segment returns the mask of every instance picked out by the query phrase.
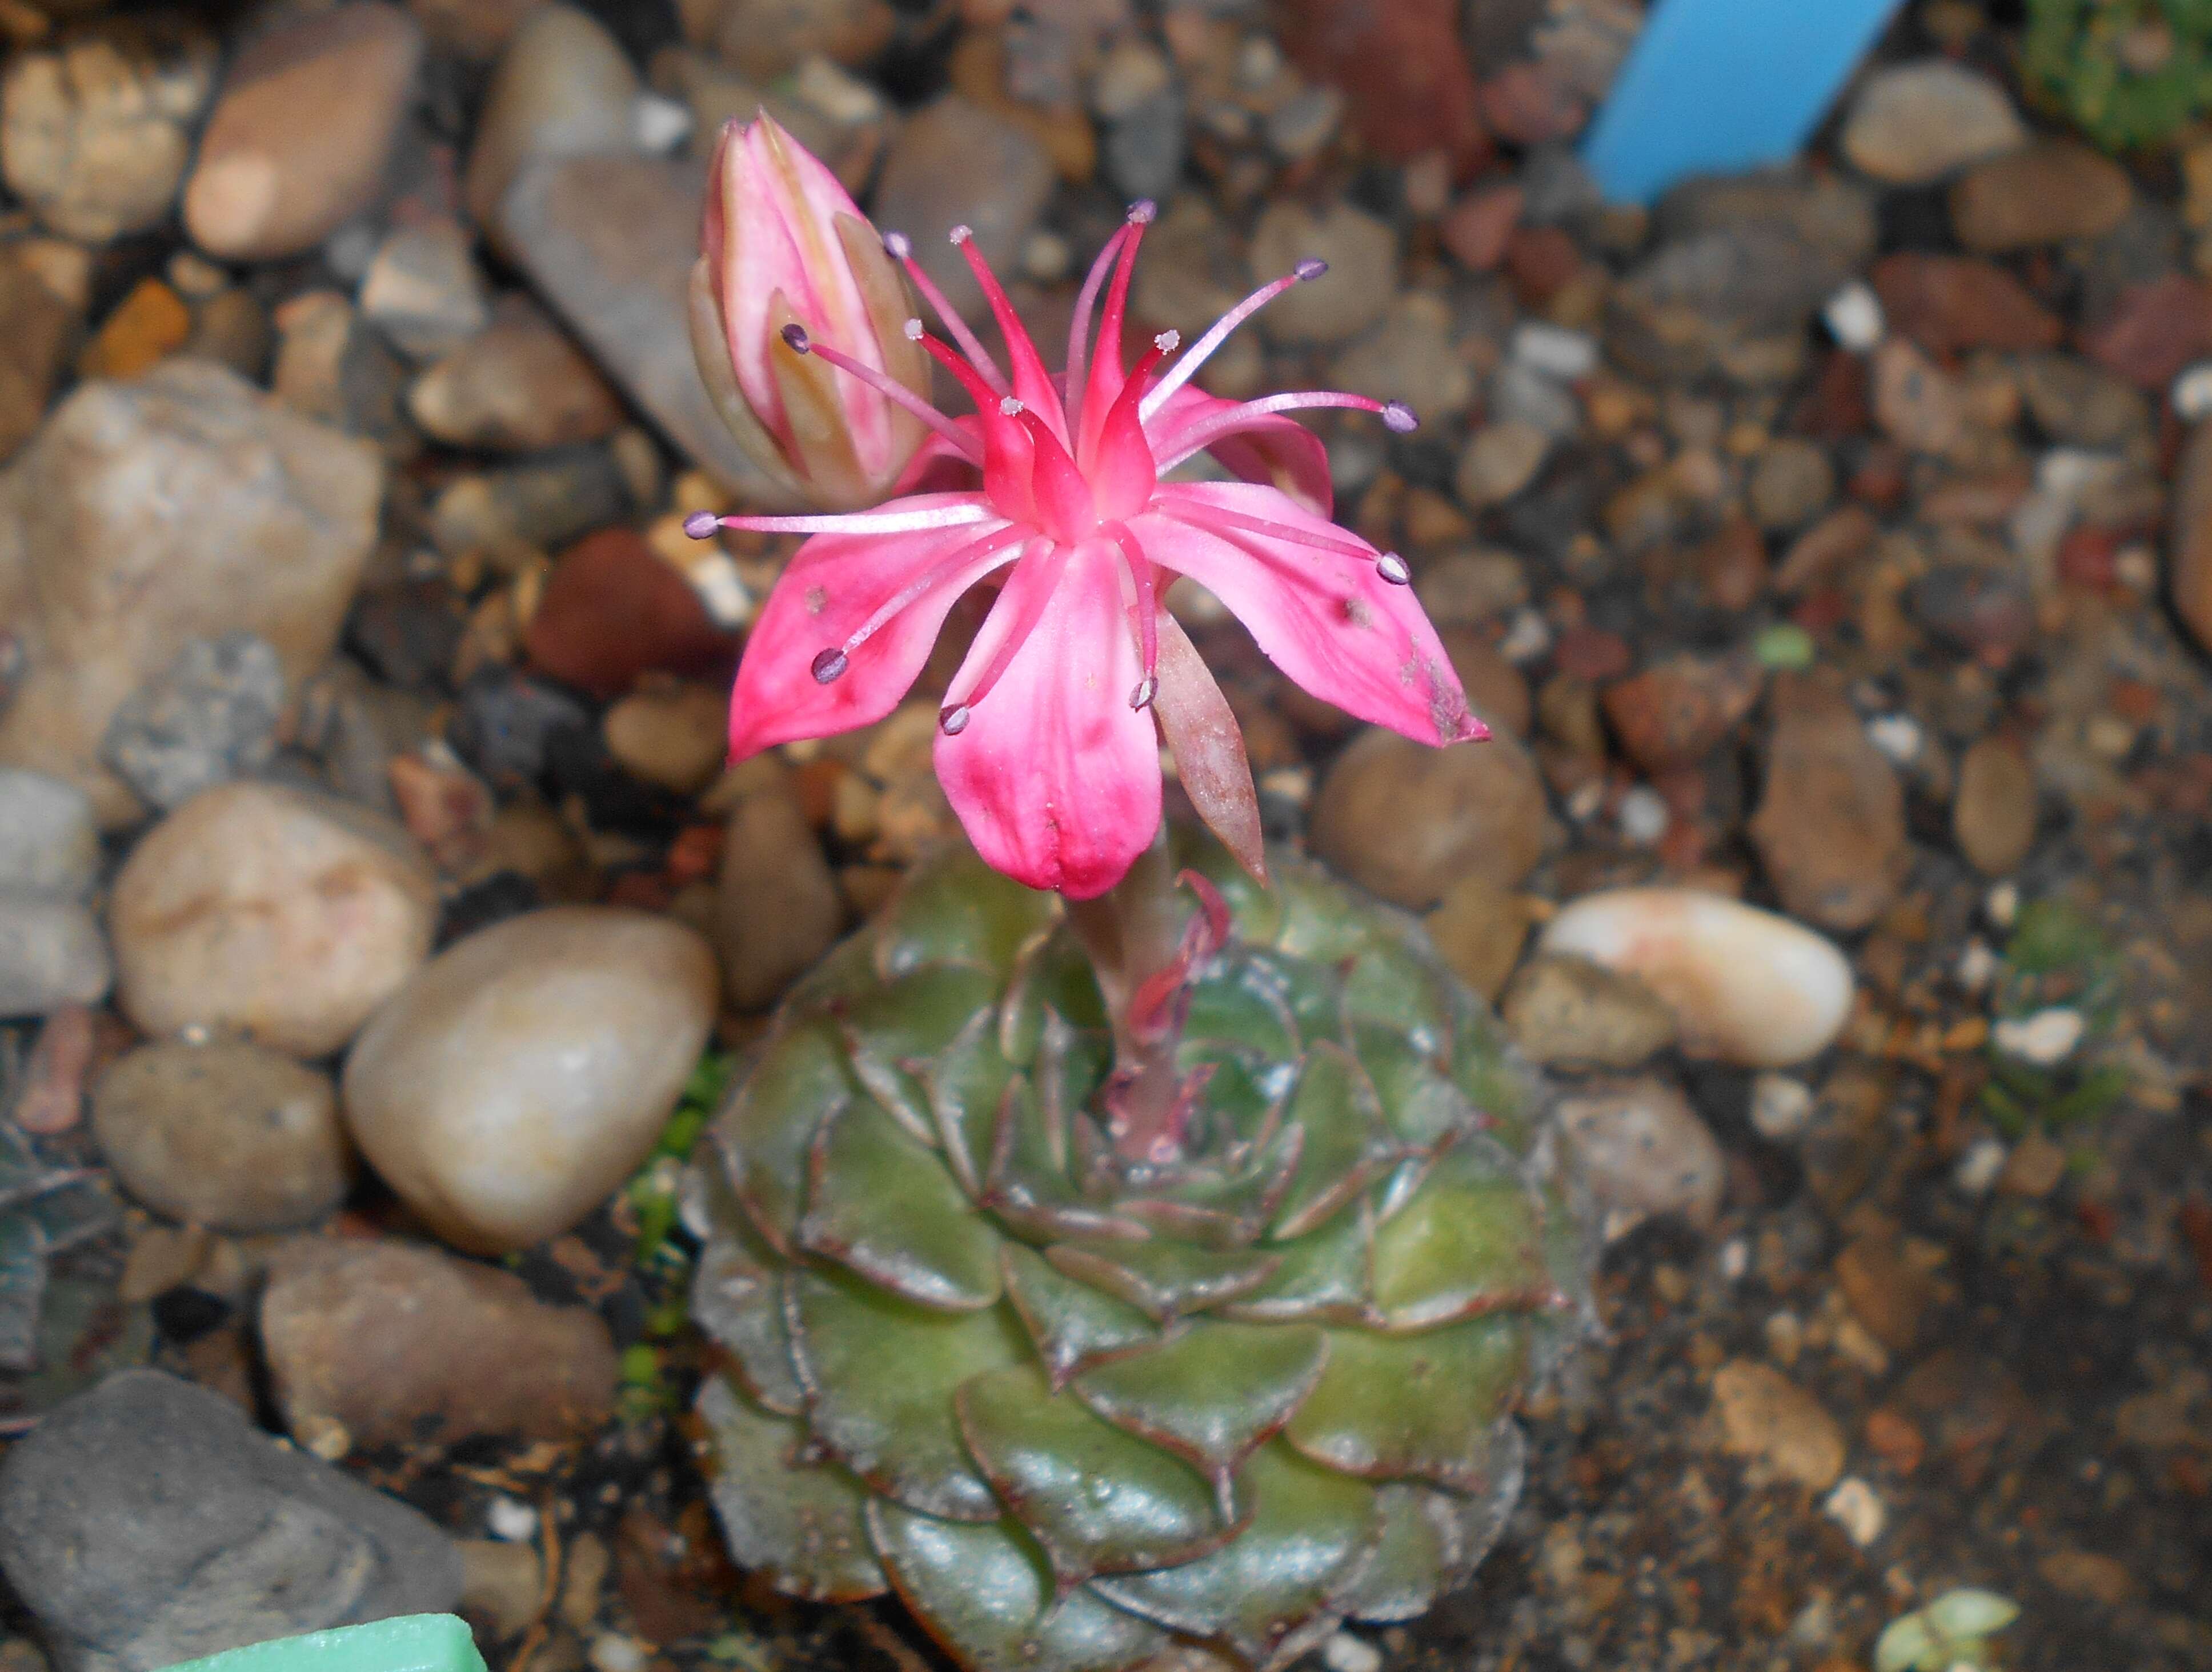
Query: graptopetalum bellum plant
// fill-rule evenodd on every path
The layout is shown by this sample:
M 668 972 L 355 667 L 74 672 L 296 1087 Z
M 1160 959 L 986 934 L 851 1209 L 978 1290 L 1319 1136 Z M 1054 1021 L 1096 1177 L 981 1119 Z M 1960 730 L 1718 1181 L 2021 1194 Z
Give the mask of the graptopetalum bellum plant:
M 764 119 L 725 134 L 701 271 L 712 380 L 788 393 L 793 362 L 833 368 L 853 398 L 891 405 L 930 432 L 881 507 L 838 516 L 721 518 L 744 529 L 810 533 L 769 598 L 744 649 L 731 717 L 733 755 L 872 723 L 907 696 L 955 599 L 981 585 L 998 596 L 941 702 L 934 761 L 973 848 L 919 865 L 884 912 L 799 984 L 732 1091 L 688 1196 L 702 1254 L 692 1310 L 720 1352 L 699 1401 L 722 1523 L 735 1556 L 796 1596 L 842 1602 L 895 1590 L 950 1653 L 988 1672 L 1117 1672 L 1179 1645 L 1274 1668 L 1347 1620 L 1409 1619 L 1480 1560 L 1517 1493 L 1522 1444 L 1510 1413 L 1586 1311 L 1583 1239 L 1551 1164 L 1533 1087 L 1486 1010 L 1441 969 L 1417 925 L 1263 843 L 1249 771 L 1228 704 L 1162 598 L 1178 573 L 1220 598 L 1286 675 L 1358 716 L 1443 746 L 1484 735 L 1396 557 L 1332 525 L 1325 455 L 1291 409 L 1362 407 L 1407 430 L 1405 409 L 1341 393 L 1216 400 L 1188 380 L 1231 328 L 1321 263 L 1264 286 L 1174 362 L 1166 335 L 1125 369 L 1120 346 L 1131 271 L 1152 208 L 1133 207 L 1082 287 L 1063 375 L 1050 374 L 964 228 L 953 229 L 1004 337 L 1004 369 L 939 296 L 896 234 L 882 239 L 961 351 L 905 320 L 898 334 L 945 366 L 976 410 L 949 418 L 886 367 L 880 322 L 827 306 L 837 274 L 744 252 L 805 246 L 777 216 L 846 227 L 858 214 L 829 173 Z M 1195 830 L 1162 830 L 1161 741 L 1218 846 Z M 1242 481 L 1174 483 L 1164 473 L 1202 451 Z M 751 182 L 764 158 L 795 186 L 778 198 Z M 775 438 L 788 409 L 760 410 L 745 438 Z

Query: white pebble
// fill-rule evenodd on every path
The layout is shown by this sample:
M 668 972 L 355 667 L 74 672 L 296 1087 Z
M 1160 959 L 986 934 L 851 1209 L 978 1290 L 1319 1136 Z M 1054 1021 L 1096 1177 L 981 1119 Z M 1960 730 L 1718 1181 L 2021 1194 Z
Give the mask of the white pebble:
M 1962 1194 L 1976 1198 L 1986 1194 L 2003 1169 L 2008 1158 L 2008 1147 L 1995 1137 L 1984 1136 L 1975 1141 L 1960 1158 L 1954 1170 L 1954 1183 Z
M 1801 1079 L 1768 1071 L 1757 1075 L 1752 1085 L 1750 1117 L 1754 1129 L 1771 1141 L 1784 1142 L 1797 1137 L 1809 1122 L 1814 1097 L 1809 1087 Z
M 1921 727 L 1911 716 L 1901 713 L 1875 716 L 1866 722 L 1866 732 L 1874 746 L 1896 766 L 1908 766 L 1919 757 L 1925 741 Z
M 487 1528 L 495 1538 L 513 1543 L 528 1541 L 535 1535 L 538 1523 L 538 1511 L 527 1504 L 510 1497 L 500 1496 L 493 1499 L 487 1512 Z
M 1314 787 L 1312 769 L 1300 764 L 1269 769 L 1259 778 L 1257 787 L 1259 791 L 1297 807 L 1304 807 L 1311 802 Z
M 1998 929 L 2009 929 L 2016 919 L 2021 903 L 2018 885 L 2009 880 L 2004 880 L 1993 885 L 1984 898 L 1984 912 L 1989 921 Z
M 2212 362 L 2200 362 L 2185 368 L 2174 380 L 2171 388 L 2171 399 L 2175 414 L 2186 421 L 2194 422 L 2212 414 Z
M 1073 253 L 1067 240 L 1048 229 L 1041 228 L 1033 232 L 1023 247 L 1022 264 L 1026 275 L 1042 283 L 1053 283 L 1066 277 L 1073 262 Z
M 641 1672 L 648 1659 L 645 1648 L 635 1639 L 619 1633 L 605 1632 L 593 1639 L 587 1650 L 587 1659 L 596 1672 Z
M 1886 1523 L 1886 1507 L 1869 1485 L 1859 1477 L 1847 1477 L 1841 1480 L 1824 1501 L 1823 1511 L 1843 1527 L 1855 1544 L 1864 1549 L 1878 1539 Z
M 1834 943 L 1790 919 L 1727 897 L 1685 888 L 1654 887 L 1607 891 L 1571 902 L 1547 925 L 1540 945 L 1547 952 L 1578 954 L 1644 980 L 1675 1012 L 1685 1054 L 1755 1067 L 1786 1067 L 1804 1061 L 1832 1044 L 1850 1014 L 1855 988 L 1850 965 Z
M 1595 340 L 1585 333 L 1537 321 L 1527 321 L 1516 327 L 1510 344 L 1510 355 L 1519 364 L 1562 382 L 1571 382 L 1589 374 L 1596 367 L 1599 353 Z
M 1379 1672 L 1384 1657 L 1373 1645 L 1347 1632 L 1339 1631 L 1322 1643 L 1321 1652 L 1322 1660 L 1329 1672 Z
M 1543 614 L 1533 608 L 1523 608 L 1512 617 L 1506 635 L 1498 645 L 1499 653 L 1510 662 L 1518 666 L 1536 660 L 1547 653 L 1553 639 L 1550 627 Z
M 1616 815 L 1622 838 L 1633 846 L 1646 847 L 1656 845 L 1665 834 L 1671 818 L 1665 799 L 1648 785 L 1636 785 L 1625 793 L 1622 797 Z
M 690 136 L 695 118 L 690 106 L 683 101 L 648 92 L 639 96 L 632 108 L 632 133 L 638 148 L 649 155 L 660 155 L 672 151 Z
M 1565 809 L 1570 819 L 1577 824 L 1586 823 L 1601 810 L 1605 796 L 1605 787 L 1601 781 L 1592 780 L 1577 787 L 1566 799 Z
M 2034 1066 L 2048 1067 L 2063 1061 L 2078 1047 L 2086 1031 L 2086 1019 L 2079 1011 L 2068 1006 L 2051 1006 L 2024 1018 L 1998 1020 L 1991 1032 L 1993 1040 L 1999 1052 Z
M 2138 594 L 2147 595 L 2155 591 L 2159 583 L 2159 565 L 2156 555 L 2148 545 L 2135 544 L 2121 549 L 2114 554 L 2114 576 L 2120 583 Z
M 1725 1281 L 1734 1283 L 1741 1281 L 1749 1271 L 1750 1252 L 1748 1244 L 1743 1237 L 1736 1236 L 1724 1243 L 1719 1252 L 1718 1263 L 1720 1274 Z
M 733 630 L 748 624 L 754 612 L 754 602 L 735 562 L 726 551 L 715 548 L 696 556 L 684 573 L 710 617 L 718 626 Z
M 1886 317 L 1880 300 L 1869 284 L 1854 278 L 1832 295 L 1823 308 L 1823 319 L 1839 346 L 1854 352 L 1865 352 L 1877 346 L 1886 333 Z
M 1954 968 L 1954 978 L 1964 991 L 1970 993 L 1978 992 L 1987 987 L 1997 974 L 2000 960 L 1986 942 L 1978 937 L 1970 939 L 1960 952 Z

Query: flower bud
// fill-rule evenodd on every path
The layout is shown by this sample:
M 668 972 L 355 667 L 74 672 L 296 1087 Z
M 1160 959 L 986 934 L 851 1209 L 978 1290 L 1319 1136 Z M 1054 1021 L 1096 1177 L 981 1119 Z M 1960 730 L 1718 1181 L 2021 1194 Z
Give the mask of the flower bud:
M 927 356 L 902 331 L 914 309 L 880 237 L 830 170 L 764 112 L 750 124 L 727 123 L 717 143 L 708 184 L 699 258 L 691 273 L 689 319 L 696 358 L 718 410 L 747 453 L 791 497 L 832 509 L 860 508 L 885 498 L 926 433 L 913 414 L 808 347 L 819 344 L 927 398 Z

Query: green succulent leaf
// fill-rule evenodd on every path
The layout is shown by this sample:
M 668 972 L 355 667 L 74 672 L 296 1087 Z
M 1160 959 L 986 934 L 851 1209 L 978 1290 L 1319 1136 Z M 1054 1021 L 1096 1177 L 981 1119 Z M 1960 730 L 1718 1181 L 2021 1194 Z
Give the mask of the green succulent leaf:
M 878 1491 L 929 1514 L 961 1520 L 995 1519 L 1001 1511 L 985 1478 L 973 1466 L 954 1418 L 953 1396 L 959 1385 L 985 1371 L 1024 1362 L 1027 1350 L 1018 1324 L 1001 1309 L 957 1314 L 936 1313 L 900 1300 L 855 1277 L 833 1269 L 799 1269 L 786 1277 L 785 1301 L 795 1366 L 809 1396 L 811 1428 L 829 1452 Z
M 1350 1026 L 1354 1054 L 1376 1090 L 1392 1130 L 1407 1145 L 1426 1151 L 1468 1128 L 1476 1114 L 1463 1091 L 1428 1053 L 1404 1032 L 1379 1022 L 1360 1019 Z
M 1055 1389 L 1081 1369 L 1150 1345 L 1159 1339 L 1158 1327 L 1143 1310 L 1088 1285 L 1063 1275 L 1032 1249 L 1010 1242 L 1001 1250 L 1005 1291 L 1022 1320 Z
M 1157 1238 L 1144 1242 L 1096 1240 L 1056 1243 L 1045 1249 L 1045 1258 L 1064 1274 L 1101 1288 L 1163 1322 L 1204 1310 L 1246 1294 L 1265 1282 L 1280 1263 L 1280 1256 L 1258 1249 L 1212 1249 Z
M 1304 1134 L 1297 1167 L 1277 1213 L 1271 1235 L 1277 1239 L 1296 1239 L 1334 1216 L 1401 1156 L 1403 1148 L 1384 1124 L 1373 1085 L 1350 1054 L 1334 1043 L 1322 1041 L 1311 1049 L 1288 1108 L 1286 1120 Z
M 747 1213 L 781 1253 L 789 1253 L 804 1206 L 808 1156 L 825 1116 L 859 1094 L 833 1024 L 819 1017 L 786 1025 L 771 1037 L 749 1073 L 740 1081 L 714 1134 L 729 1161 L 732 1186 Z
M 706 1335 L 730 1354 L 745 1392 L 757 1403 L 780 1416 L 796 1417 L 804 1412 L 806 1395 L 794 1369 L 782 1302 L 782 1284 L 779 1272 L 757 1258 L 733 1235 L 710 1242 L 701 1256 L 691 1291 L 690 1316 Z
M 1408 1197 L 1379 1222 L 1375 1234 L 1375 1299 L 1391 1329 L 1420 1330 L 1507 1307 L 1526 1308 L 1546 1304 L 1555 1287 L 1545 1260 L 1541 1201 L 1523 1181 L 1511 1156 L 1485 1136 L 1461 1140 L 1429 1169 Z
M 874 1547 L 902 1600 L 947 1651 L 978 1672 L 1124 1672 L 1166 1648 L 1168 1639 L 1158 1628 L 1079 1589 L 1055 1604 L 1048 1565 L 1041 1550 L 1012 1520 L 964 1525 L 917 1514 L 878 1498 L 868 1505 L 867 1522 Z
M 1316 1229 L 1296 1239 L 1269 1244 L 1269 1251 L 1279 1256 L 1280 1263 L 1267 1281 L 1218 1309 L 1224 1316 L 1257 1322 L 1315 1321 L 1352 1322 L 1378 1321 L 1372 1298 L 1373 1213 L 1370 1203 L 1361 1199 Z
M 995 1043 L 994 1018 L 988 1009 L 978 1012 L 951 1041 L 923 1073 L 939 1145 L 957 1182 L 971 1201 L 981 1194 L 1001 1106 L 1016 1071 Z
M 1294 1658 L 1330 1632 L 1342 1616 L 1339 1603 L 1382 1530 L 1374 1488 L 1313 1464 L 1278 1444 L 1254 1453 L 1236 1482 L 1238 1502 L 1249 1507 L 1252 1518 L 1240 1536 L 1217 1552 L 1179 1566 L 1094 1580 L 1093 1587 L 1109 1600 L 1180 1632 L 1221 1638 L 1263 1672 Z
M 1028 938 L 1049 926 L 1057 908 L 1054 897 L 1032 891 L 992 870 L 963 845 L 948 852 L 932 865 L 917 867 L 886 907 L 873 932 L 874 964 L 880 978 L 889 982 L 918 970 L 969 965 L 1002 976 Z
M 1044 1549 L 1054 1572 L 1056 1599 L 1097 1573 L 1128 1572 L 1186 1562 L 1224 1543 L 1237 1529 L 1212 1485 L 1190 1464 L 1101 1419 L 1070 1394 L 1055 1394 L 1040 1368 L 1022 1366 L 981 1375 L 963 1385 L 955 1398 L 963 1435 L 1000 1499 Z
M 998 982 L 990 972 L 969 965 L 915 971 L 839 1006 L 838 1022 L 856 1079 L 920 1140 L 933 1146 L 937 1140 L 936 1119 L 925 1089 L 915 1079 L 915 1069 L 939 1055 L 980 1016 L 986 1015 L 997 996 Z
M 1525 1319 L 1502 1314 L 1416 1335 L 1389 1335 L 1362 1330 L 1332 1330 L 1328 1369 L 1285 1431 L 1287 1442 L 1314 1461 L 1348 1474 L 1372 1479 L 1419 1478 L 1471 1493 L 1492 1485 L 1494 1425 L 1498 1411 L 1526 1369 L 1529 1330 Z
M 909 1302 L 945 1310 L 970 1311 L 991 1305 L 1000 1295 L 999 1236 L 970 1205 L 936 1155 L 872 1099 L 855 1099 L 824 1119 L 811 1152 L 808 1208 L 798 1231 L 800 1245 L 850 1268 Z
M 886 1584 L 866 1531 L 863 1513 L 872 1496 L 861 1482 L 836 1464 L 806 1462 L 807 1437 L 804 1424 L 763 1411 L 720 1380 L 709 1380 L 702 1389 L 697 1408 L 711 1438 L 714 1456 L 712 1495 L 733 1557 L 742 1566 L 764 1572 L 782 1590 L 810 1601 L 854 1602 L 882 1593 Z
M 1164 1447 L 1202 1469 L 1219 1491 L 1255 1449 L 1281 1429 L 1313 1391 L 1323 1371 L 1328 1341 L 1319 1327 L 1206 1322 L 1193 1322 L 1160 1344 L 1084 1372 L 1073 1383 L 1074 1392 L 1099 1416 L 1158 1446 Z

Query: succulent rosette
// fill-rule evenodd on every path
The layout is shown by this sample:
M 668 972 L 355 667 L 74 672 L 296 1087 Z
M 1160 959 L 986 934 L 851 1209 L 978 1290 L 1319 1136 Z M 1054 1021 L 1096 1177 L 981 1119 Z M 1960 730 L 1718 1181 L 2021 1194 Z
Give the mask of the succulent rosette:
M 1195 1639 L 1261 1669 L 1280 1665 L 1340 1624 L 1416 1616 L 1480 1561 L 1516 1496 L 1523 1448 L 1510 1411 L 1581 1324 L 1587 1300 L 1581 1224 L 1549 1170 L 1533 1081 L 1511 1057 L 1492 1015 L 1439 967 L 1415 923 L 1280 854 L 1264 891 L 1194 833 L 1182 858 L 1212 866 L 1224 920 L 1197 914 L 1175 1061 L 1189 1100 L 1170 1156 L 1131 1161 L 1107 1128 L 1115 1042 L 1092 967 L 1054 903 L 957 853 L 917 869 L 884 913 L 800 984 L 727 1104 L 693 1177 L 689 1215 L 704 1242 L 693 1314 L 720 1353 L 697 1407 L 714 1461 L 713 1495 L 735 1558 L 799 1597 L 851 1602 L 894 1590 L 953 1656 L 988 1672 L 1112 1672 Z
M 793 1596 L 846 1602 L 895 1591 L 955 1657 L 980 1672 L 1113 1672 L 1192 1645 L 1268 1672 L 1340 1625 L 1416 1615 L 1480 1561 L 1518 1492 L 1522 1444 L 1511 1412 L 1587 1315 L 1583 1220 L 1553 1171 L 1537 1088 L 1483 1006 L 1440 967 L 1417 925 L 1262 843 L 1255 792 L 1230 705 L 1164 600 L 1177 576 L 1210 590 L 1291 679 L 1358 717 L 1439 746 L 1485 736 L 1412 589 L 1407 564 L 1332 523 L 1326 454 L 1291 412 L 1350 407 L 1410 430 L 1404 406 L 1330 391 L 1218 400 L 1190 380 L 1232 329 L 1273 297 L 1326 271 L 1310 261 L 1255 293 L 1187 349 L 1167 333 L 1126 366 L 1121 346 L 1133 265 L 1152 209 L 1139 204 L 1101 252 L 1077 299 L 1064 370 L 1051 374 L 964 228 L 953 229 L 1003 338 L 1003 366 L 939 295 L 899 235 L 881 241 L 952 340 L 905 319 L 899 337 L 942 366 L 975 410 L 948 416 L 885 362 L 796 316 L 775 325 L 777 378 L 808 365 L 927 431 L 884 503 L 832 515 L 695 516 L 690 528 L 806 533 L 750 631 L 732 705 L 732 756 L 873 724 L 906 699 L 956 601 L 985 589 L 994 602 L 940 703 L 933 763 L 970 844 L 916 866 L 886 909 L 793 989 L 735 1085 L 692 1178 L 687 1213 L 703 1243 L 692 1313 L 718 1352 L 696 1408 L 732 1553 Z M 702 340 L 742 391 L 769 307 Z M 1163 831 L 1162 746 L 1212 835 Z M 781 224 L 730 196 L 719 236 L 754 237 L 746 217 Z M 1202 453 L 1234 480 L 1178 479 Z

